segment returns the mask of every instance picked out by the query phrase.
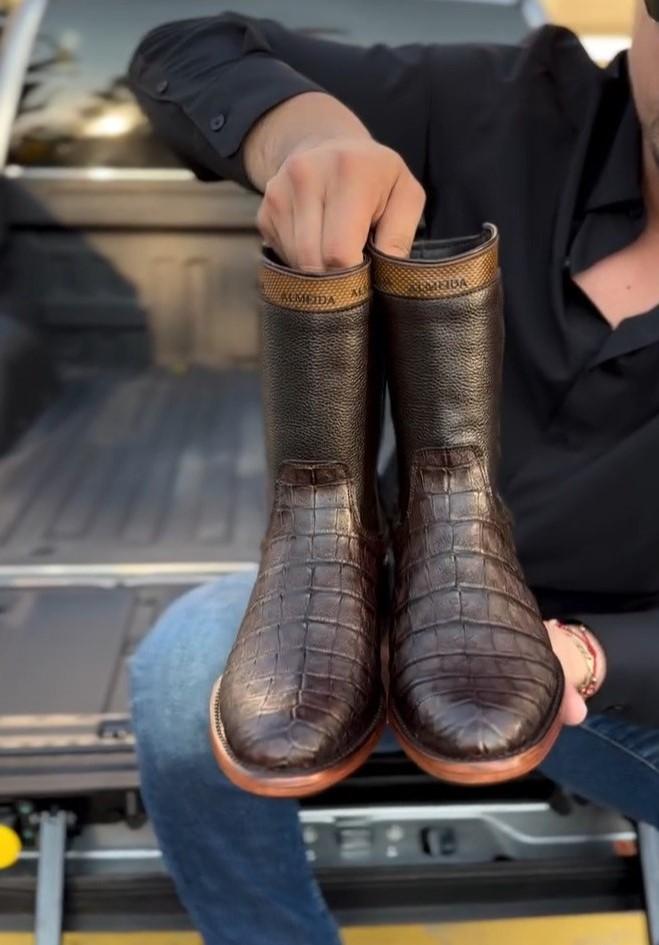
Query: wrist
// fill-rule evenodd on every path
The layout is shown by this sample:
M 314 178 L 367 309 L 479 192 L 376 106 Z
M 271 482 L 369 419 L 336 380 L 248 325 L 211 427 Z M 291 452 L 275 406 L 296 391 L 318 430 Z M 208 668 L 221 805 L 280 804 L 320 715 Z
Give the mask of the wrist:
M 245 139 L 244 146 L 244 165 L 248 177 L 260 190 L 264 190 L 269 180 L 274 177 L 288 157 L 295 153 L 317 147 L 335 139 L 371 140 L 371 135 L 356 115 L 331 96 L 320 92 L 305 92 L 283 102 L 264 114 L 255 124 Z

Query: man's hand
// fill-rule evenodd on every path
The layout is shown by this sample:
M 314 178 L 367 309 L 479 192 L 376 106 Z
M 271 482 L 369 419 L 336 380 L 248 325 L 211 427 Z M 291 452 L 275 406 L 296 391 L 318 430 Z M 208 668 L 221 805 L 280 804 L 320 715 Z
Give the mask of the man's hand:
M 301 269 L 318 271 L 359 265 L 362 261 L 364 247 L 373 228 L 376 247 L 392 255 L 405 256 L 409 253 L 425 204 L 425 191 L 400 156 L 393 150 L 376 142 L 355 115 L 330 96 L 319 93 L 306 93 L 286 102 L 268 112 L 248 135 L 245 145 L 245 164 L 249 178 L 265 193 L 257 217 L 257 225 L 264 240 L 271 245 L 288 265 Z
M 588 669 L 585 663 L 583 654 L 575 644 L 573 637 L 554 621 L 545 621 L 553 649 L 561 664 L 564 672 L 566 685 L 564 699 L 562 707 L 562 720 L 565 725 L 579 725 L 584 721 L 587 715 L 587 705 L 577 689 L 583 681 Z M 600 645 L 593 634 L 589 632 L 590 639 L 598 653 L 598 664 L 600 684 L 603 682 L 606 670 L 605 655 Z
M 257 225 L 263 237 L 289 265 L 306 270 L 323 270 L 359 265 L 371 228 L 375 229 L 375 243 L 382 251 L 398 256 L 408 255 L 425 204 L 425 193 L 399 156 L 392 150 L 370 139 L 345 138 L 323 142 L 297 150 L 286 159 L 277 173 L 268 182 L 257 218 Z

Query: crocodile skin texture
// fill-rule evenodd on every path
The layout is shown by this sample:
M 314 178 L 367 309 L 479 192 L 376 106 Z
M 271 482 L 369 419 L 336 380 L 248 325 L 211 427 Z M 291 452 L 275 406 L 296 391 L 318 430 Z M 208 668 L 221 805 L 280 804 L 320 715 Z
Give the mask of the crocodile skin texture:
M 344 466 L 331 464 L 307 465 L 285 464 L 279 476 L 270 526 L 266 535 L 259 574 L 222 682 L 222 716 L 229 745 L 243 763 L 272 770 L 303 770 L 327 767 L 347 756 L 372 728 L 378 716 L 381 699 L 377 605 L 381 555 L 379 542 L 362 533 L 355 511 L 353 489 Z
M 408 732 L 429 752 L 448 758 L 475 761 L 517 753 L 536 741 L 553 715 L 558 691 L 558 667 L 534 598 L 525 583 L 515 552 L 508 515 L 491 489 L 476 451 L 469 449 L 420 451 L 411 471 L 411 491 L 407 514 L 395 535 L 396 571 L 392 627 L 390 688 L 396 712 Z
M 385 715 L 381 681 L 378 600 L 383 549 L 376 489 L 376 465 L 384 392 L 382 345 L 370 314 L 370 263 L 326 277 L 298 274 L 265 256 L 262 265 L 262 367 L 265 428 L 273 501 L 256 584 L 220 684 L 218 706 L 222 737 L 234 759 L 263 783 L 270 776 L 314 776 L 340 765 L 365 749 Z
M 423 755 L 462 762 L 480 762 L 510 758 L 538 745 L 555 722 L 562 694 L 562 675 L 532 593 L 526 585 L 515 551 L 510 517 L 495 489 L 499 454 L 499 417 L 504 337 L 502 294 L 497 268 L 498 236 L 490 227 L 478 239 L 456 241 L 456 253 L 450 254 L 450 242 L 443 241 L 435 259 L 432 244 L 416 243 L 410 259 L 404 261 L 407 282 L 391 277 L 395 261 L 388 258 L 386 287 L 406 287 L 410 269 L 418 269 L 418 284 L 426 286 L 424 297 L 384 292 L 376 279 L 380 266 L 374 261 L 376 307 L 386 329 L 387 365 L 398 451 L 401 519 L 395 532 L 396 571 L 390 645 L 390 706 L 396 722 Z M 434 298 L 427 274 L 441 287 L 445 268 L 463 287 L 461 292 Z M 475 251 L 480 265 L 473 265 Z

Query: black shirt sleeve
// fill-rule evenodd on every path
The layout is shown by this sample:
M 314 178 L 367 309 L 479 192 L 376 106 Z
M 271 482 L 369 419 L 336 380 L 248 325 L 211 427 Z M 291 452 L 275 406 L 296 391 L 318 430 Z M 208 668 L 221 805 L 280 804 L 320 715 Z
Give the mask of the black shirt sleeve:
M 309 91 L 324 91 L 339 99 L 361 119 L 376 140 L 397 150 L 420 181 L 423 175 L 429 114 L 429 93 L 424 63 L 428 48 L 418 43 L 394 48 L 382 45 L 363 47 L 333 42 L 288 29 L 274 21 L 227 13 L 214 17 L 175 22 L 159 26 L 144 37 L 134 55 L 129 68 L 129 80 L 140 104 L 158 132 L 200 177 L 207 180 L 229 178 L 255 190 L 245 172 L 241 147 L 244 138 L 261 115 L 290 97 Z
M 591 629 L 603 646 L 607 657 L 607 678 L 599 691 L 589 702 L 589 712 L 594 713 L 604 712 L 637 724 L 659 729 L 659 689 L 657 685 L 657 669 L 659 649 L 659 609 L 609 614 L 597 613 L 580 613 L 562 619 L 580 622 Z

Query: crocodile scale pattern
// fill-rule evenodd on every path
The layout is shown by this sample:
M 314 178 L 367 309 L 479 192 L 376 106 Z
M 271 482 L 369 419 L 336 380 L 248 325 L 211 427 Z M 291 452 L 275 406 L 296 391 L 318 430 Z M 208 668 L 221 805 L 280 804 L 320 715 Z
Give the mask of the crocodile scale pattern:
M 526 585 L 514 548 L 509 512 L 490 487 L 478 453 L 471 448 L 419 451 L 411 471 L 411 491 L 407 514 L 395 537 L 396 575 L 390 671 L 391 697 L 399 720 L 418 744 L 435 755 L 462 761 L 495 759 L 515 754 L 538 740 L 555 714 L 555 700 L 560 691 L 560 667 L 554 655 L 534 597 Z
M 377 609 L 381 553 L 380 541 L 362 532 L 355 509 L 353 485 L 343 464 L 283 463 L 275 487 L 272 517 L 263 543 L 260 569 L 239 633 L 221 681 L 220 704 L 225 735 L 231 749 L 244 765 L 287 773 L 328 767 L 352 753 L 369 735 L 378 719 L 382 703 Z

